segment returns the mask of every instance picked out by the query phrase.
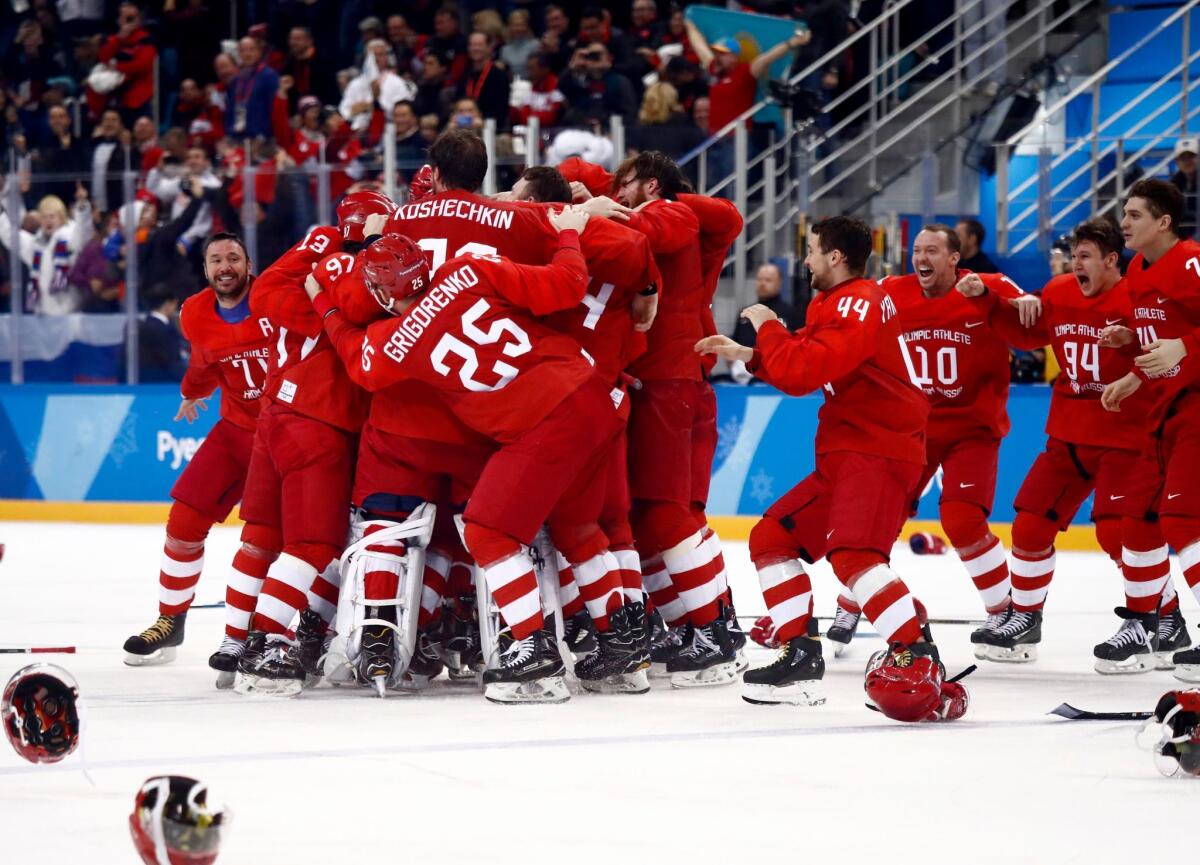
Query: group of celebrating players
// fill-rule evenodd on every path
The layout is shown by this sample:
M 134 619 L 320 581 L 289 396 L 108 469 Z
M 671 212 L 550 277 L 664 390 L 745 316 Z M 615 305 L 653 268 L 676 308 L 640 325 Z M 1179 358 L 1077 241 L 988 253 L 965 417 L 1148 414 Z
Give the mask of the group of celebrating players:
M 764 305 L 742 311 L 759 334 L 753 350 L 716 333 L 710 306 L 727 253 L 744 223 L 730 202 L 694 194 L 671 159 L 651 150 L 625 160 L 613 175 L 579 160 L 527 170 L 509 194 L 479 196 L 488 160 L 480 137 L 455 129 L 437 138 L 404 206 L 368 190 L 349 194 L 338 207 L 338 227 L 319 226 L 256 278 L 238 237 L 219 233 L 205 243 L 206 289 L 184 303 L 180 323 L 193 349 L 178 417 L 192 419 L 219 385 L 222 415 L 175 485 L 161 568 L 159 620 L 124 644 L 129 665 L 168 663 L 182 642 L 209 531 L 240 499 L 244 530 L 226 582 L 226 638 L 209 663 L 237 692 L 293 695 L 325 673 L 332 683 L 419 690 L 440 674 L 475 680 L 493 702 L 566 701 L 566 658 L 586 690 L 644 694 L 655 670 L 679 688 L 730 684 L 746 666 L 719 539 L 706 522 L 705 503 L 717 438 L 715 394 L 707 379 L 717 356 L 742 361 L 760 379 L 792 395 L 823 389 L 814 472 L 768 509 L 749 537 L 770 619 L 758 637 L 781 650 L 773 664 L 743 672 L 743 697 L 751 703 L 819 704 L 824 663 L 806 566 L 826 557 L 843 587 L 828 639 L 847 644 L 864 614 L 888 645 L 867 664 L 868 701 L 898 720 L 954 719 L 967 711 L 967 691 L 944 672 L 923 608 L 890 565 L 890 550 L 915 500 L 942 467 L 941 524 L 980 593 L 989 617 L 972 635 L 977 657 L 1009 662 L 1035 659 L 1057 536 L 1094 489 L 1097 539 L 1125 575 L 1121 629 L 1094 650 L 1101 673 L 1173 668 L 1184 681 L 1200 681 L 1200 652 L 1190 645 L 1169 575 L 1168 543 L 1197 595 L 1200 590 L 1200 426 L 1195 335 L 1200 325 L 1200 245 L 1175 237 L 1183 206 L 1175 187 L 1151 179 L 1132 187 L 1121 232 L 1105 220 L 1088 220 L 1074 234 L 1074 273 L 1052 279 L 1039 299 L 1002 277 L 960 271 L 957 235 L 948 226 L 928 225 L 915 237 L 911 275 L 866 280 L 871 234 L 860 220 L 835 216 L 813 226 L 806 263 L 814 292 L 805 327 L 793 333 Z M 1048 442 L 1017 497 L 1011 559 L 987 525 L 1007 418 L 1008 348 L 1051 344 L 1063 368 L 1053 392 Z M 1138 252 L 1124 280 L 1117 264 L 1124 245 Z

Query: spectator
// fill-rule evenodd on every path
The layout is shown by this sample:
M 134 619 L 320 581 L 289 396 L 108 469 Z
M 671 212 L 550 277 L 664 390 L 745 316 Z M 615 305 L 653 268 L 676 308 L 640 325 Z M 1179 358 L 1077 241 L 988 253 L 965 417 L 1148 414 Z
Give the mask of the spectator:
M 154 123 L 149 117 L 140 117 L 134 122 L 132 130 L 133 156 L 137 167 L 143 175 L 158 164 L 165 150 L 159 145 Z
M 240 71 L 228 86 L 225 114 L 225 128 L 228 134 L 237 139 L 254 138 L 268 138 L 272 135 L 271 120 L 272 107 L 279 84 L 279 75 L 263 62 L 261 46 L 258 40 L 248 36 L 238 41 L 238 58 Z
M 434 16 L 434 35 L 426 41 L 424 48 L 426 54 L 438 54 L 446 66 L 446 80 L 450 86 L 457 87 L 468 67 L 467 48 L 467 39 L 461 31 L 460 11 L 457 6 L 447 3 L 437 10 Z
M 694 116 L 694 106 L 697 99 L 708 96 L 708 85 L 702 78 L 699 66 L 682 56 L 675 56 L 666 63 L 660 79 L 674 86 L 683 109 Z M 701 125 L 697 120 L 697 125 L 704 130 L 708 130 L 707 117 L 705 123 Z
M 781 297 L 781 291 L 784 279 L 784 273 L 778 265 L 772 262 L 761 264 L 756 273 L 756 302 L 769 308 L 779 317 L 789 331 L 797 330 L 803 323 L 802 317 L 797 315 L 795 308 Z M 732 337 L 743 345 L 754 347 L 756 343 L 756 331 L 750 323 L 739 317 Z M 749 383 L 753 378 L 742 362 L 736 361 L 730 364 L 730 374 L 734 381 L 743 384 Z
M 1053 242 L 1049 258 L 1049 262 L 1051 277 L 1072 273 L 1072 260 L 1071 239 L 1070 235 L 1062 235 Z
M 441 129 L 441 117 L 437 114 L 425 114 L 420 117 L 419 124 L 419 133 L 426 149 L 434 142 L 440 133 Z
M 93 131 L 91 157 L 91 195 L 98 212 L 106 213 L 120 207 L 124 200 L 122 173 L 130 164 L 132 135 L 125 129 L 119 112 L 115 109 L 108 109 L 103 114 L 99 123 Z
M 693 105 L 692 112 L 693 123 L 701 130 L 707 129 L 710 125 L 711 107 L 711 99 L 707 96 L 703 96 L 696 99 Z
M 685 60 L 698 68 L 700 63 L 699 58 L 691 44 L 688 36 L 686 19 L 682 10 L 678 5 L 672 4 L 671 11 L 662 40 L 662 46 L 680 46 L 671 61 L 677 58 Z
M 359 22 L 358 27 L 359 39 L 354 56 L 355 62 L 361 66 L 365 61 L 369 45 L 373 40 L 385 38 L 386 33 L 382 20 L 376 16 L 370 15 Z M 352 8 L 347 5 L 347 9 Z
M 36 20 L 28 19 L 21 22 L 14 38 L 14 50 L 9 51 L 4 64 L 4 73 L 13 102 L 19 107 L 30 106 L 36 108 L 39 103 L 47 81 L 64 73 L 63 65 L 56 61 L 47 48 L 43 28 Z
M 395 59 L 395 66 L 398 73 L 407 77 L 418 77 L 422 68 L 420 54 L 427 37 L 418 34 L 403 15 L 396 14 L 388 17 L 386 23 L 388 44 Z
M 104 0 L 58 0 L 58 9 L 64 31 L 75 39 L 92 36 L 100 31 L 104 17 L 105 5 Z
M 211 192 L 206 190 L 198 177 L 192 177 L 183 188 L 189 197 L 188 204 L 180 214 L 164 225 L 158 225 L 159 206 L 157 198 L 147 190 L 140 191 L 134 201 L 121 207 L 117 226 L 106 242 L 105 252 L 111 261 L 122 262 L 127 252 L 127 226 L 131 215 L 136 227 L 135 247 L 137 251 L 140 284 L 150 286 L 160 282 L 175 285 L 183 296 L 191 295 L 199 286 L 199 281 L 188 259 L 187 249 L 180 242 L 183 235 L 191 227 Z
M 150 311 L 138 324 L 138 366 L 140 383 L 163 383 L 180 382 L 186 369 L 183 353 L 184 341 L 176 325 L 180 304 L 179 300 L 169 284 L 160 283 L 152 286 L 147 293 L 147 306 Z
M 269 37 L 269 27 L 263 23 L 259 23 L 248 28 L 246 36 L 253 39 L 257 42 L 264 63 L 278 74 L 282 74 L 281 72 L 288 59 L 284 52 L 274 47 L 271 43 Z
M 484 118 L 478 105 L 475 101 L 469 98 L 464 98 L 455 102 L 448 123 L 449 127 L 467 128 L 477 132 L 482 133 L 484 122 Z
M 39 202 L 36 215 L 38 227 L 35 231 L 20 229 L 19 238 L 20 259 L 30 270 L 24 310 L 38 314 L 57 315 L 74 312 L 79 309 L 81 298 L 71 287 L 68 277 L 76 258 L 93 234 L 92 213 L 85 188 L 79 183 L 76 193 L 73 219 L 69 216 L 64 202 L 56 196 L 46 196 Z M 8 212 L 0 208 L 0 244 L 8 247 L 11 241 L 12 226 Z
M 423 163 L 426 153 L 427 145 L 421 136 L 417 114 L 411 101 L 403 100 L 393 105 L 392 118 L 396 139 L 396 157 L 405 178 Z
M 627 125 L 632 123 L 637 110 L 637 103 L 632 84 L 613 70 L 611 55 L 603 44 L 591 43 L 577 49 L 573 55 L 566 75 L 559 79 L 559 87 L 565 101 L 564 123 L 578 125 L 595 122 L 606 125 L 610 116 L 619 114 Z
M 190 204 L 193 196 L 184 190 L 189 189 L 193 178 L 197 178 L 205 190 L 216 190 L 221 188 L 221 182 L 214 172 L 206 151 L 201 147 L 190 147 L 182 161 L 173 156 L 164 156 L 165 164 L 156 167 L 147 175 L 146 188 L 158 198 L 159 211 L 167 213 L 170 220 L 178 218 Z M 207 201 L 202 204 L 191 224 L 179 238 L 189 256 L 213 229 L 213 208 Z
M 484 9 L 474 13 L 471 18 L 471 32 L 478 32 L 486 35 L 494 48 L 505 43 L 506 34 L 503 22 L 498 12 L 493 9 Z
M 172 125 L 185 130 L 189 143 L 202 145 L 210 151 L 214 149 L 216 141 L 223 137 L 224 126 L 223 119 L 223 112 L 214 106 L 195 80 L 189 78 L 182 81 L 171 118 Z
M 540 41 L 541 51 L 556 74 L 561 74 L 565 69 L 572 54 L 570 27 L 570 20 L 562 5 L 550 4 L 545 8 L 543 20 L 544 28 Z
M 316 48 L 311 31 L 304 27 L 294 27 L 289 31 L 288 42 L 289 55 L 282 69 L 282 77 L 291 79 L 289 110 L 294 112 L 301 96 L 315 96 L 324 104 L 336 104 L 339 99 L 335 64 Z
M 454 91 L 448 80 L 448 63 L 443 56 L 435 52 L 427 52 L 422 59 L 423 69 L 413 101 L 418 114 L 422 116 L 432 114 L 441 118 L 447 114 L 449 102 L 453 97 Z
M 390 113 L 395 103 L 401 100 L 411 100 L 416 94 L 408 81 L 400 77 L 391 67 L 392 62 L 386 40 L 374 39 L 367 45 L 367 54 L 362 74 L 350 82 L 342 96 L 339 111 L 355 133 L 365 132 L 370 125 L 374 108 L 377 103 L 384 113 Z
M 32 170 L 35 176 L 34 197 L 39 199 L 51 195 L 65 200 L 73 196 L 78 183 L 89 171 L 88 156 L 85 146 L 73 133 L 72 120 L 66 108 L 61 105 L 51 106 L 48 112 L 48 123 L 50 130 L 49 142 L 33 153 Z
M 534 38 L 531 27 L 529 11 L 525 9 L 515 9 L 509 15 L 507 23 L 507 40 L 500 50 L 500 58 L 511 71 L 516 72 L 527 68 L 528 59 L 540 50 L 538 40 Z
M 116 84 L 109 86 L 98 81 L 95 68 L 90 76 L 87 96 L 90 113 L 93 117 L 100 116 L 106 106 L 115 106 L 120 111 L 124 124 L 131 124 L 138 117 L 149 113 L 154 93 L 154 68 L 157 50 L 148 31 L 144 29 L 141 11 L 133 2 L 122 2 L 118 8 L 118 32 L 104 43 L 98 53 L 98 62 L 109 70 L 109 81 Z M 119 80 L 112 76 L 114 72 L 120 76 Z
M 1197 226 L 1198 201 L 1200 197 L 1197 182 L 1197 153 L 1200 148 L 1200 140 L 1193 138 L 1182 138 L 1177 141 L 1174 150 L 1174 159 L 1177 171 L 1170 177 L 1170 182 L 1178 188 L 1184 197 L 1184 210 L 1178 233 L 1181 238 L 1195 237 Z
M 558 78 L 551 69 L 546 54 L 534 53 L 528 59 L 526 65 L 526 76 L 528 80 L 528 88 L 522 88 L 520 94 L 515 100 L 512 112 L 515 123 L 524 124 L 532 117 L 536 117 L 543 129 L 557 126 L 565 99 L 558 87 Z
M 287 153 L 294 163 L 301 166 L 320 158 L 320 149 L 325 138 L 323 118 L 323 108 L 317 96 L 304 96 L 299 101 L 297 113 L 298 125 L 293 129 L 287 107 L 286 80 L 282 80 L 280 92 L 276 99 L 273 123 L 275 140 Z
M 508 122 L 511 81 L 509 70 L 501 63 L 493 59 L 494 42 L 483 32 L 473 32 L 468 39 L 467 49 L 470 67 L 458 86 L 457 93 L 459 99 L 471 99 L 476 103 L 485 118 L 494 120 L 499 128 L 505 128 Z
M 989 257 L 984 253 L 981 248 L 985 238 L 985 228 L 977 219 L 963 218 L 958 221 L 955 230 L 960 240 L 961 250 L 960 269 L 966 270 L 976 273 L 998 273 L 999 269 Z
M 665 82 L 659 82 L 646 89 L 638 119 L 638 125 L 628 130 L 628 144 L 638 151 L 659 150 L 676 160 L 704 141 L 707 136 L 682 109 L 674 87 Z
M 573 53 L 579 49 L 590 45 L 601 44 L 607 48 L 610 58 L 610 63 L 615 72 L 626 78 L 634 89 L 636 100 L 641 88 L 640 76 L 638 72 L 639 64 L 635 58 L 630 40 L 622 31 L 611 26 L 611 19 L 606 10 L 596 6 L 584 7 L 580 14 L 578 34 L 572 44 Z
M 664 43 L 665 27 L 658 19 L 658 8 L 655 0 L 633 0 L 631 11 L 632 28 L 630 34 L 630 42 L 634 55 L 635 74 L 640 78 L 659 69 L 662 63 L 658 50 Z
M 104 233 L 95 235 L 80 253 L 67 279 L 78 296 L 82 298 L 80 311 L 87 313 L 118 313 L 124 289 L 124 270 L 120 263 L 110 260 L 105 253 L 106 240 L 116 228 L 119 214 L 115 211 L 107 217 L 108 226 Z

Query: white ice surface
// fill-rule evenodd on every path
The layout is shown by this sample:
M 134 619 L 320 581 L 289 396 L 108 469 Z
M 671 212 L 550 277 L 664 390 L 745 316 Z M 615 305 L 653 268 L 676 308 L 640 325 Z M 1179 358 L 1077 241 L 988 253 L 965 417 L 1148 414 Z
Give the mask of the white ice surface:
M 186 643 L 174 665 L 135 669 L 122 665 L 121 643 L 154 620 L 161 528 L 10 523 L 1 527 L 8 554 L 0 566 L 0 646 L 75 644 L 79 654 L 43 657 L 66 666 L 79 680 L 86 706 L 86 759 L 95 788 L 82 775 L 78 755 L 55 767 L 31 766 L 0 745 L 0 862 L 134 863 L 126 822 L 137 786 L 152 774 L 179 773 L 201 778 L 236 814 L 218 862 L 224 865 L 324 863 L 656 863 L 697 858 L 702 862 L 1123 863 L 1193 851 L 1200 831 L 1200 782 L 1162 779 L 1133 739 L 1134 724 L 1062 721 L 1044 714 L 1064 700 L 1089 709 L 1145 710 L 1177 682 L 1167 673 L 1103 678 L 1092 671 L 1091 647 L 1116 629 L 1111 609 L 1122 597 L 1115 568 L 1099 554 L 1063 553 L 1048 606 L 1040 661 L 1026 666 L 984 666 L 967 681 L 973 700 L 967 719 L 947 725 L 901 725 L 863 708 L 861 671 L 878 638 L 857 639 L 844 659 L 829 658 L 825 707 L 804 708 L 748 706 L 734 687 L 674 692 L 661 682 L 646 696 L 579 695 L 560 707 L 502 707 L 486 703 L 473 687 L 440 683 L 433 694 L 377 700 L 364 692 L 320 688 L 292 701 L 263 701 L 215 691 L 206 660 L 222 636 L 222 610 L 195 610 L 188 618 Z M 916 558 L 898 547 L 895 564 L 935 617 L 980 617 L 979 601 L 953 556 Z M 197 602 L 219 601 L 237 534 L 220 528 L 211 537 Z M 764 611 L 744 544 L 730 543 L 726 553 L 741 615 Z M 934 631 L 952 673 L 971 662 L 967 626 L 940 626 Z M 818 613 L 830 615 L 836 584 L 823 565 L 814 578 Z M 0 654 L 0 683 L 31 657 Z M 1188 619 L 1196 623 L 1196 603 L 1179 581 Z M 751 662 L 763 663 L 771 653 L 755 649 Z

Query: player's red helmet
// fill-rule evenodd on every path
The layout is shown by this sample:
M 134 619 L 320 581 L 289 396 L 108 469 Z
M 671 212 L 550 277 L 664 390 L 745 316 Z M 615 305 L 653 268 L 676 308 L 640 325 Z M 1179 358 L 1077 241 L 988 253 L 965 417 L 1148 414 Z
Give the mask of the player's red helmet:
M 429 268 L 424 253 L 416 243 L 407 237 L 394 233 L 383 236 L 361 253 L 363 280 L 368 290 L 385 311 L 396 315 L 395 303 L 419 294 L 429 287 L 430 277 Z
M 864 687 L 871 704 L 888 718 L 905 722 L 936 720 L 941 717 L 943 672 L 940 664 L 933 656 L 914 651 L 913 647 L 895 645 L 889 649 L 876 652 L 868 662 Z
M 365 240 L 364 225 L 367 217 L 374 214 L 389 215 L 394 212 L 394 204 L 383 194 L 374 190 L 361 190 L 347 194 L 337 206 L 338 225 L 345 242 L 361 243 Z
M 1156 765 L 1161 773 L 1169 777 L 1190 775 L 1200 777 L 1200 689 L 1169 691 L 1161 697 L 1148 724 L 1155 723 L 1160 724 L 1161 738 L 1153 747 Z
M 67 671 L 55 665 L 39 663 L 26 666 L 14 673 L 5 687 L 0 705 L 0 716 L 6 737 L 19 755 L 32 763 L 56 763 L 72 753 L 79 744 L 80 722 L 77 703 L 79 695 L 77 683 Z
M 207 801 L 207 787 L 201 782 L 184 776 L 156 776 L 148 779 L 138 791 L 128 822 L 133 842 L 144 865 L 211 865 L 217 858 L 222 835 L 228 824 L 227 814 L 220 808 L 210 808 Z
M 429 164 L 425 164 L 411 177 L 409 184 L 409 203 L 415 203 L 420 201 L 434 193 L 432 168 Z

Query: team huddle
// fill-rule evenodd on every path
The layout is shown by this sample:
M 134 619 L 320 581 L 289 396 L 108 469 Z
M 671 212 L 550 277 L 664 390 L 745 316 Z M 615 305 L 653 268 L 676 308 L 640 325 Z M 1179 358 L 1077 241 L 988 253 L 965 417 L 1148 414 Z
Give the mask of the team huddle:
M 1035 659 L 1057 536 L 1094 489 L 1097 540 L 1123 571 L 1126 599 L 1119 632 L 1094 650 L 1101 673 L 1173 668 L 1184 681 L 1200 681 L 1200 650 L 1192 650 L 1169 576 L 1168 543 L 1177 550 L 1187 581 L 1200 596 L 1200 492 L 1187 482 L 1200 471 L 1200 406 L 1194 336 L 1200 325 L 1200 245 L 1174 238 L 1183 204 L 1171 186 L 1144 180 L 1131 189 L 1123 229 L 1093 219 L 1075 233 L 1075 273 L 1051 280 L 1039 300 L 1004 278 L 958 270 L 958 237 L 947 226 L 926 226 L 914 241 L 913 273 L 876 282 L 864 278 L 872 237 L 861 221 L 837 216 L 814 225 L 806 261 L 814 294 L 804 327 L 793 334 L 763 305 L 742 312 L 758 333 L 753 350 L 716 333 L 710 304 L 742 218 L 729 201 L 694 194 L 671 159 L 651 150 L 628 159 L 612 174 L 579 160 L 527 170 L 511 191 L 490 199 L 477 194 L 488 167 L 483 141 L 467 130 L 448 131 L 435 141 L 403 207 L 372 191 L 352 192 L 338 206 L 338 226 L 319 226 L 256 278 L 238 237 L 218 233 L 204 247 L 207 288 L 184 303 L 180 323 L 193 349 L 178 417 L 192 418 L 219 386 L 222 415 L 172 490 L 156 623 L 124 644 L 129 665 L 168 663 L 182 642 L 209 531 L 241 500 L 242 541 L 227 574 L 225 639 L 210 660 L 220 688 L 291 696 L 324 677 L 334 684 L 420 691 L 438 676 L 479 682 L 494 702 L 564 702 L 567 664 L 587 691 L 644 694 L 654 674 L 681 688 L 732 684 L 742 672 L 742 697 L 752 703 L 819 704 L 824 661 L 806 566 L 826 557 L 843 587 L 829 641 L 848 644 L 863 614 L 889 645 L 870 659 L 865 684 L 869 704 L 899 721 L 955 719 L 967 711 L 967 690 L 944 671 L 923 607 L 890 564 L 890 550 L 922 490 L 942 467 L 941 524 L 981 594 L 988 621 L 972 635 L 977 657 L 1004 662 Z M 766 511 L 749 538 L 770 618 L 759 637 L 781 651 L 772 664 L 748 671 L 720 544 L 704 513 L 717 438 L 715 394 L 707 379 L 718 356 L 743 361 L 754 375 L 790 394 L 823 390 L 814 471 Z M 1045 448 L 1019 493 L 1011 559 L 987 525 L 1006 417 L 1009 347 L 1049 345 L 1060 359 Z M 1139 253 L 1123 280 L 1116 262 L 1125 243 Z

